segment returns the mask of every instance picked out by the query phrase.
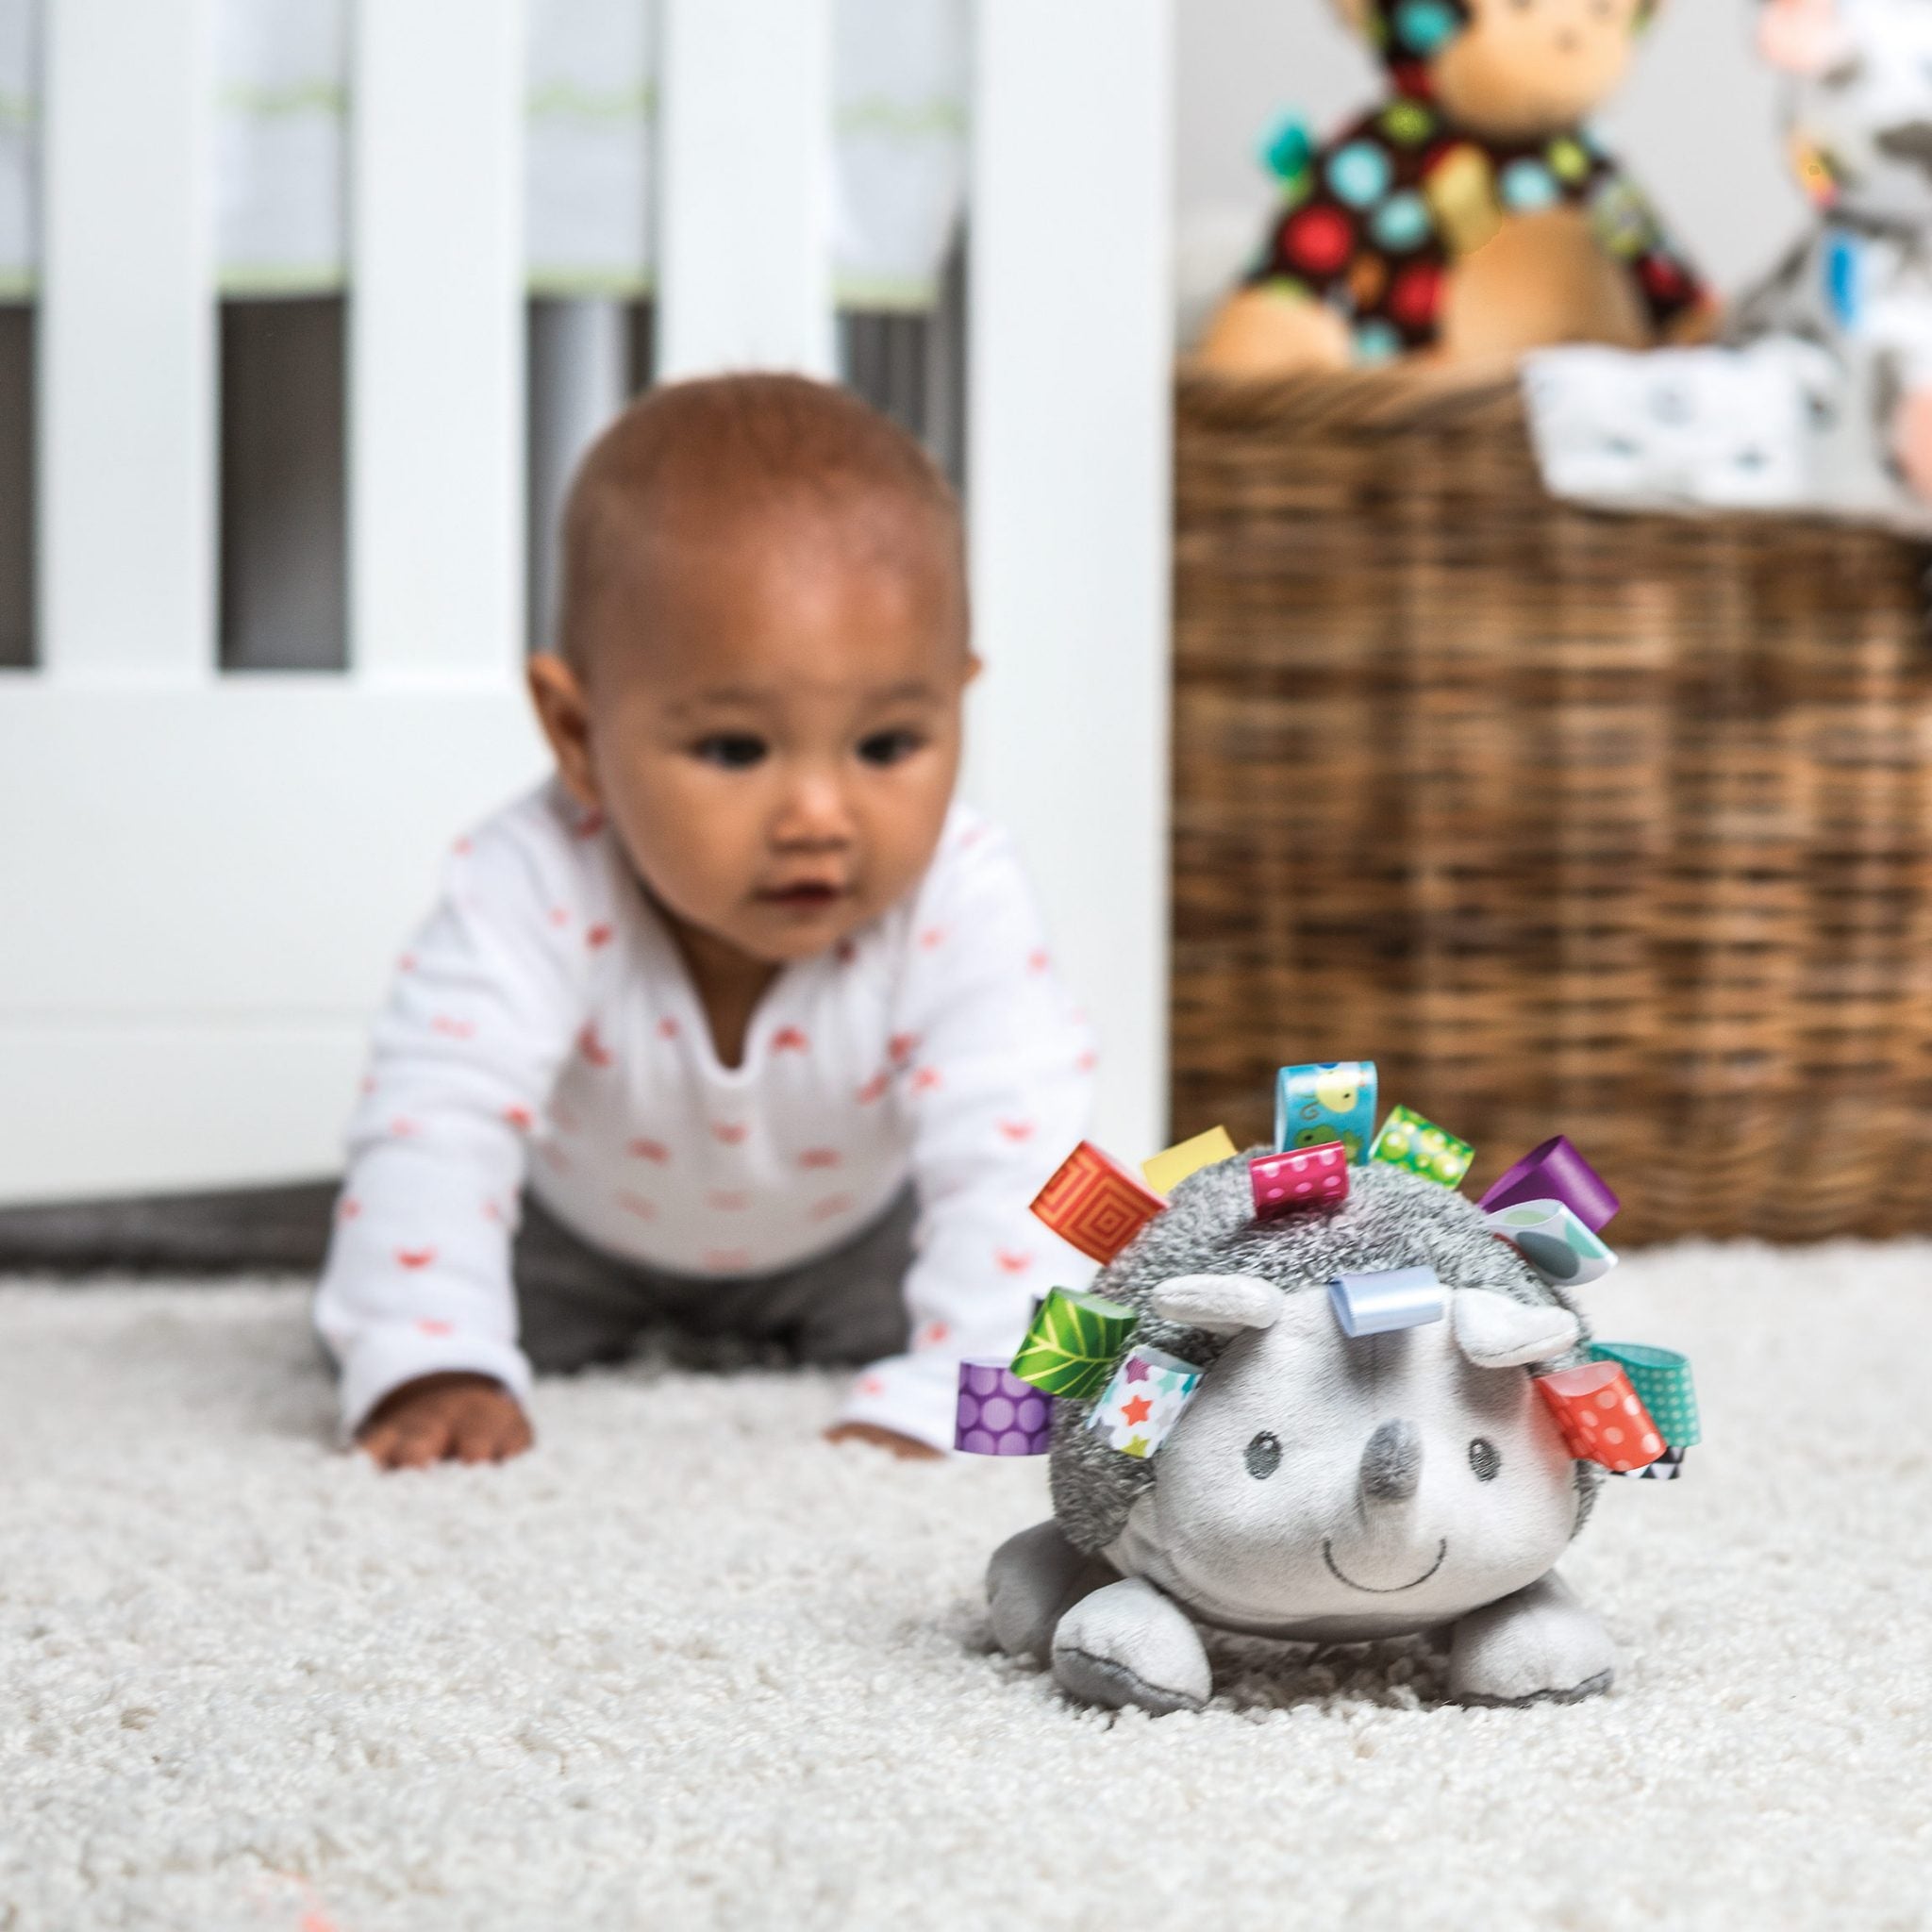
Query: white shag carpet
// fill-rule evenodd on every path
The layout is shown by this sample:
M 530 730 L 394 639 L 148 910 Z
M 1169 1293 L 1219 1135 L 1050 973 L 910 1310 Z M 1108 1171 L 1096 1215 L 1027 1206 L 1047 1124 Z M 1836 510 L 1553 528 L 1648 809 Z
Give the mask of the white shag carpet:
M 1225 1652 L 1214 1707 L 1160 1722 L 1070 1709 L 1036 1671 L 990 1655 L 979 1577 L 993 1545 L 1044 1512 L 1041 1464 L 908 1467 L 818 1442 L 835 1385 L 810 1375 L 704 1376 L 643 1366 L 539 1390 L 539 1453 L 506 1469 L 383 1477 L 331 1445 L 331 1400 L 296 1286 L 0 1286 L 0 1926 L 17 1932 L 136 1927 L 258 1932 L 728 1927 L 1274 1932 L 1287 1928 L 1924 1928 L 1932 1914 L 1932 1247 L 1687 1248 L 1640 1258 L 1590 1295 L 1603 1333 L 1683 1346 L 1697 1363 L 1708 1439 L 1677 1486 L 1613 1481 L 1566 1569 L 1623 1647 L 1615 1694 L 1580 1707 L 1466 1711 L 1440 1702 L 1438 1663 L 1413 1645 L 1300 1661 L 1259 1645 Z

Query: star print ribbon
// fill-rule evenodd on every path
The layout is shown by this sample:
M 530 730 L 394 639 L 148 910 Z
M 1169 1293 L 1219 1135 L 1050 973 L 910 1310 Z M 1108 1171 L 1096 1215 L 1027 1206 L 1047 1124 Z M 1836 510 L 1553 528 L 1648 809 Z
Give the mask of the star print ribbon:
M 1204 1373 L 1199 1367 L 1146 1344 L 1137 1344 L 1125 1357 L 1089 1419 L 1089 1427 L 1102 1434 L 1113 1449 L 1135 1458 L 1151 1457 L 1161 1447 L 1200 1388 Z

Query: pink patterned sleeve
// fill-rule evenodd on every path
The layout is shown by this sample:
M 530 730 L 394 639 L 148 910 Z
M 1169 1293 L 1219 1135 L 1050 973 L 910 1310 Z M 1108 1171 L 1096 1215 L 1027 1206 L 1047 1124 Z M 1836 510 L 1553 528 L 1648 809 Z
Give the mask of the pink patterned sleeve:
M 1091 1029 L 1060 982 L 1021 865 L 1005 835 L 960 813 L 949 831 L 914 911 L 894 1032 L 914 1133 L 913 1167 L 921 1211 L 918 1253 L 904 1288 L 912 1338 L 908 1352 L 869 1367 L 851 1392 L 841 1419 L 873 1423 L 941 1447 L 951 1447 L 958 1361 L 967 1357 L 1010 1355 L 1024 1332 L 1034 1299 L 1052 1286 L 1084 1284 L 1093 1266 L 1041 1225 L 1028 1211 L 1033 1197 L 1088 1127 L 1095 1061 Z
M 437 908 L 399 961 L 387 1005 L 375 1028 L 371 1064 L 348 1133 L 349 1166 L 315 1308 L 316 1327 L 341 1367 L 341 1425 L 351 1435 L 389 1391 L 425 1374 L 460 1370 L 492 1375 L 523 1398 L 530 1368 L 518 1347 L 508 1254 L 525 1167 L 525 1140 L 541 1117 L 559 1066 L 582 1024 L 586 989 L 580 882 L 560 840 L 549 837 L 541 808 L 515 808 L 456 847 Z

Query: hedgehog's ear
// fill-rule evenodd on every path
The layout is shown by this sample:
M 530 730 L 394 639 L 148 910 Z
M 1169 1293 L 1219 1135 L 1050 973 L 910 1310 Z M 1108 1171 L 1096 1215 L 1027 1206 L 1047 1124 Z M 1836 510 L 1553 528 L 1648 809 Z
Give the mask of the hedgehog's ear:
M 1527 1305 L 1492 1291 L 1463 1288 L 1453 1294 L 1452 1326 L 1457 1345 L 1471 1363 L 1485 1369 L 1501 1369 L 1553 1358 L 1576 1346 L 1582 1330 L 1576 1315 L 1557 1305 Z
M 1179 1324 L 1223 1334 L 1270 1327 L 1280 1315 L 1283 1298 L 1280 1291 L 1264 1279 L 1246 1275 L 1203 1275 L 1174 1277 L 1158 1285 L 1150 1302 L 1155 1314 Z

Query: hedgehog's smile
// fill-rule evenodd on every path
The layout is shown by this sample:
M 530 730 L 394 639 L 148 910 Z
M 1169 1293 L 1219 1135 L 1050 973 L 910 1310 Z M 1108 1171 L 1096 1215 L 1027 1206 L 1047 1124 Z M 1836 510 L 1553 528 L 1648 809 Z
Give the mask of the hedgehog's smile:
M 1437 1557 L 1427 1571 L 1407 1585 L 1381 1588 L 1360 1584 L 1346 1575 L 1333 1558 L 1331 1540 L 1324 1538 L 1323 1548 L 1324 1562 L 1332 1574 L 1349 1588 L 1365 1593 L 1381 1594 L 1400 1593 L 1418 1587 L 1438 1573 L 1446 1557 L 1446 1539 L 1441 1540 Z

